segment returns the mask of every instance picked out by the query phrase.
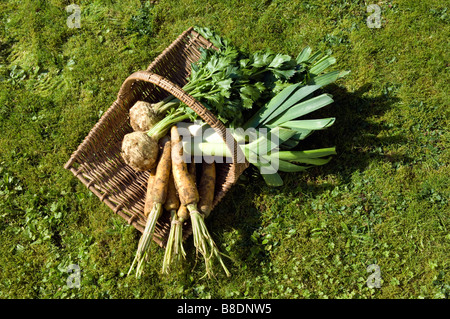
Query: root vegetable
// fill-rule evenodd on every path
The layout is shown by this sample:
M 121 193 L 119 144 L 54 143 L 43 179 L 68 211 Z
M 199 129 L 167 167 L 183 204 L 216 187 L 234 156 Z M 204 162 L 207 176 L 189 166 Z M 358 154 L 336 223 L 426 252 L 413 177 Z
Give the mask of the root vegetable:
M 216 168 L 214 162 L 210 163 L 203 162 L 202 165 L 202 173 L 198 187 L 200 199 L 199 200 L 198 207 L 203 214 L 204 214 L 204 218 L 207 218 L 212 210 L 213 204 L 214 195 L 216 179 Z
M 177 191 L 179 195 L 181 205 L 187 206 L 191 204 L 197 203 L 199 199 L 199 195 L 196 186 L 195 180 L 193 176 L 189 172 L 187 164 L 183 161 L 183 149 L 180 136 L 178 130 L 176 126 L 171 127 L 172 165 L 172 171 L 175 184 Z
M 167 196 L 164 206 L 165 210 L 169 211 L 170 212 L 174 211 L 176 212 L 180 206 L 180 202 L 178 196 L 175 186 L 173 176 L 171 171 L 168 183 Z
M 171 145 L 170 141 L 166 141 L 163 147 L 163 151 L 157 166 L 155 175 L 152 184 L 151 196 L 146 199 L 152 201 L 152 208 L 148 216 L 145 228 L 138 246 L 137 253 L 128 273 L 129 275 L 133 269 L 136 262 L 138 263 L 136 271 L 136 276 L 137 278 L 141 277 L 143 264 L 146 259 L 153 236 L 154 231 L 157 221 L 162 213 L 162 209 L 167 197 L 168 183 L 171 170 Z
M 129 109 L 130 124 L 134 131 L 139 132 L 137 131 L 144 132 L 148 131 L 164 117 L 154 106 L 155 105 L 148 102 L 142 101 L 138 101 Z
M 186 255 L 183 245 L 183 238 L 182 234 L 183 230 L 183 225 L 185 221 L 189 219 L 189 213 L 186 206 L 182 205 L 179 205 L 179 200 L 177 196 L 178 202 L 178 207 L 177 211 L 171 211 L 171 226 L 166 247 L 162 270 L 163 273 L 169 273 L 169 267 L 172 262 L 176 263 L 180 262 L 182 258 L 184 259 Z M 195 163 L 192 161 L 188 168 L 189 174 L 195 179 Z M 174 188 L 176 193 L 175 185 L 172 179 L 172 184 Z M 164 207 L 167 209 L 169 207 Z M 173 178 L 173 175 L 170 176 Z
M 165 136 L 172 125 L 181 121 L 188 119 L 189 116 L 182 107 L 166 117 L 157 122 L 152 128 L 145 132 L 133 132 L 125 135 L 122 144 L 122 149 L 121 154 L 124 161 L 136 171 L 145 171 L 153 169 L 156 165 L 159 152 L 158 141 L 164 136 Z M 154 105 L 158 108 L 158 112 L 162 110 L 166 111 L 166 107 L 170 106 L 174 103 L 177 105 L 180 103 L 171 102 L 167 102 L 162 106 L 158 106 L 161 102 Z
M 153 206 L 153 198 L 151 193 L 153 189 L 153 183 L 155 178 L 156 172 L 156 170 L 151 170 L 150 173 L 147 184 L 147 190 L 145 200 L 144 209 L 144 213 L 145 217 L 148 217 L 149 213 L 150 213 Z
M 125 135 L 122 144 L 122 157 L 127 164 L 137 171 L 145 171 L 153 169 L 155 167 L 159 149 L 157 141 L 144 132 L 133 132 Z
M 171 127 L 172 153 L 172 169 L 174 180 L 180 199 L 181 205 L 186 206 L 189 213 L 193 231 L 194 245 L 196 247 L 196 251 L 202 255 L 204 259 L 206 268 L 206 275 L 210 276 L 213 274 L 212 269 L 212 262 L 211 257 L 214 256 L 219 260 L 227 276 L 231 276 L 229 272 L 222 260 L 220 253 L 205 224 L 203 214 L 198 210 L 197 205 L 199 198 L 199 194 L 196 187 L 194 179 L 191 174 L 190 175 L 186 164 L 182 159 L 183 151 L 181 139 L 176 126 Z

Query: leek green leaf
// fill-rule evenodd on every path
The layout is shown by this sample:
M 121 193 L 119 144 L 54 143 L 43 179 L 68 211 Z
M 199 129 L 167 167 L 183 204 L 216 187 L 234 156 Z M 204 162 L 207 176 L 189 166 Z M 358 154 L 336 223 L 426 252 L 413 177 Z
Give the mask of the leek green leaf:
M 261 174 L 264 180 L 268 186 L 274 187 L 278 187 L 283 185 L 283 181 L 281 177 L 278 173 L 275 173 L 271 174 Z
M 337 154 L 334 146 L 330 148 L 324 148 L 311 150 L 299 151 L 279 151 L 277 155 L 280 159 L 288 161 L 298 161 L 302 159 L 307 159 L 323 157 Z
M 310 47 L 308 46 L 307 46 L 300 52 L 296 59 L 297 63 L 299 64 L 307 61 L 312 51 Z
M 284 112 L 291 108 L 294 105 L 312 93 L 320 88 L 320 86 L 314 85 L 309 85 L 301 87 L 286 100 L 273 111 L 263 122 L 263 124 L 267 123 L 274 118 Z
M 298 88 L 302 83 L 297 83 L 288 86 L 279 93 L 272 98 L 269 103 L 260 108 L 260 110 L 253 115 L 248 122 L 244 125 L 244 129 L 250 128 L 252 127 L 256 128 L 274 111 Z
M 275 125 L 280 125 L 283 123 L 297 118 L 312 112 L 332 103 L 333 100 L 330 94 L 323 93 L 325 94 L 315 97 L 303 102 L 297 104 L 291 107 L 278 117 L 268 124 Z
M 322 119 L 300 120 L 295 120 L 284 122 L 279 126 L 294 130 L 298 129 L 307 130 L 320 130 L 325 129 L 329 127 L 334 124 L 335 120 L 335 118 L 326 118 Z
M 333 57 L 325 56 L 316 63 L 310 68 L 310 73 L 313 75 L 317 75 L 324 71 L 327 68 L 332 65 L 336 63 L 336 59 Z

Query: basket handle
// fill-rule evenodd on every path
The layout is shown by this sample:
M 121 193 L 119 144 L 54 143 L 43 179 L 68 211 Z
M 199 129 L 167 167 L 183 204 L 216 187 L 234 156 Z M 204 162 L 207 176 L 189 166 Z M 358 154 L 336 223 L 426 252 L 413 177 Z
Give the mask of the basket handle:
M 230 132 L 220 120 L 214 116 L 214 114 L 193 97 L 188 94 L 179 86 L 167 79 L 155 73 L 145 70 L 141 70 L 130 75 L 123 83 L 119 91 L 117 98 L 117 102 L 123 105 L 127 95 L 131 90 L 133 84 L 137 81 L 142 81 L 151 83 L 163 89 L 171 94 L 189 107 L 197 114 L 219 134 L 226 143 L 228 148 L 233 156 L 233 163 L 248 166 L 248 163 L 242 151 L 238 146 L 236 141 Z

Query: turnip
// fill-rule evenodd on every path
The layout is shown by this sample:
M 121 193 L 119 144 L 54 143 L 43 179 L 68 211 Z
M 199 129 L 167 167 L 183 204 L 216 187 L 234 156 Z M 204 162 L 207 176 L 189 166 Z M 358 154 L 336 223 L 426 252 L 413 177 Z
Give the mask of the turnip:
M 142 101 L 138 101 L 129 110 L 130 124 L 134 131 L 139 132 L 145 132 L 149 130 L 158 122 L 164 117 L 158 110 L 155 105 L 148 102 Z
M 122 157 L 126 163 L 130 166 L 136 171 L 143 171 L 150 170 L 155 167 L 159 149 L 157 141 L 146 133 L 144 132 L 133 132 L 125 135 L 122 144 Z
M 145 171 L 150 170 L 156 167 L 159 151 L 159 147 L 158 142 L 163 136 L 167 134 L 168 130 L 173 124 L 186 119 L 190 116 L 181 108 L 180 108 L 171 112 L 166 117 L 154 122 L 154 124 L 148 131 L 136 131 L 126 134 L 123 139 L 121 155 L 126 164 L 133 168 L 136 171 Z M 148 114 L 139 113 L 145 118 L 143 120 L 135 121 L 133 125 L 139 122 L 144 123 L 147 121 L 154 121 L 157 113 L 153 113 L 154 115 L 149 119 L 145 119 Z M 140 107 L 144 109 L 148 106 L 138 106 L 136 109 L 137 111 Z

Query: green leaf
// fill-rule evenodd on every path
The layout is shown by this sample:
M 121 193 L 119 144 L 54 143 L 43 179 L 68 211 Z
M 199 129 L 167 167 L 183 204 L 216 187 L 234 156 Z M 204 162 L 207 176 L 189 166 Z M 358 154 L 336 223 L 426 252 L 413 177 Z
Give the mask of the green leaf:
M 275 174 L 261 174 L 261 175 L 268 186 L 274 187 L 278 187 L 283 185 L 283 181 L 281 177 L 278 173 L 273 173 Z
M 308 84 L 313 85 L 317 85 L 324 86 L 334 82 L 339 78 L 340 71 L 338 70 L 336 71 L 332 71 L 328 73 L 320 75 L 312 75 L 308 83 Z
M 291 163 L 287 161 L 279 160 L 279 170 L 283 172 L 298 172 L 307 170 L 309 168 L 306 166 L 302 166 Z
M 273 69 L 272 72 L 275 76 L 277 78 L 286 80 L 287 79 L 291 78 L 296 72 L 296 70 L 294 69 L 289 69 L 285 70 L 279 69 Z
M 326 158 L 306 158 L 290 161 L 291 162 L 306 164 L 317 166 L 319 166 L 327 164 L 332 158 L 333 157 L 330 157 Z
M 295 133 L 289 140 L 291 140 L 297 144 L 300 140 L 304 140 L 307 137 L 313 133 L 313 130 L 302 129 L 298 128 L 288 128 L 291 129 L 291 130 L 296 132 Z M 284 147 L 290 143 L 285 143 L 289 141 L 287 141 L 283 142 Z
M 259 88 L 257 86 L 253 85 L 245 85 L 247 86 L 243 86 L 240 90 L 241 93 L 249 98 L 254 101 L 259 97 L 261 92 Z
M 224 79 L 224 80 L 217 82 L 217 84 L 221 89 L 228 90 L 231 88 L 232 80 L 233 79 Z
M 274 55 L 271 53 L 267 51 L 258 51 L 253 54 L 253 61 L 252 66 L 259 68 L 270 65 L 270 64 L 274 58 Z
M 270 158 L 269 160 L 265 158 L 261 157 L 260 157 L 255 161 L 250 162 L 257 167 L 258 167 L 263 178 L 268 186 L 272 186 L 274 187 L 281 186 L 283 185 L 283 181 L 280 175 L 276 172 L 277 170 L 278 169 L 274 168 L 270 161 Z M 264 170 L 267 169 L 266 171 Z
M 291 149 L 295 147 L 299 144 L 300 139 L 296 139 L 296 138 L 295 134 L 292 138 L 286 141 L 280 145 L 280 148 L 285 150 L 287 149 Z
M 337 71 L 332 71 L 324 74 L 318 75 L 312 75 L 308 83 L 308 84 L 313 85 L 313 84 L 322 86 L 322 87 L 332 83 L 350 73 L 350 71 L 343 71 L 335 70 Z
M 275 127 L 265 134 L 261 133 L 261 131 L 255 131 L 255 135 L 249 143 L 244 146 L 247 150 L 251 151 L 259 155 L 263 155 L 267 154 L 274 149 L 278 148 L 282 143 L 290 139 L 296 132 L 292 130 L 284 128 L 279 127 Z
M 292 58 L 289 55 L 277 54 L 269 65 L 268 67 L 271 68 L 279 68 L 285 63 L 290 62 Z
M 286 141 L 292 137 L 296 132 L 293 130 L 292 130 L 285 128 L 280 127 L 276 127 L 272 129 L 271 128 L 270 132 L 272 140 L 275 139 L 277 139 L 277 141 L 278 145 Z M 272 134 L 273 135 L 277 137 L 273 138 Z
M 299 129 L 308 130 L 320 130 L 325 129 L 329 127 L 334 124 L 335 120 L 335 118 L 326 118 L 322 119 L 300 120 L 296 120 L 284 122 L 282 125 L 279 126 L 295 130 Z
M 259 109 L 244 126 L 245 129 L 252 127 L 256 128 L 275 110 L 299 87 L 302 83 L 297 83 L 289 86 L 284 89 L 274 97 L 265 105 Z
M 262 157 L 263 159 L 271 163 L 275 163 L 277 164 L 272 164 L 272 167 L 276 168 L 280 171 L 285 172 L 299 172 L 308 169 L 308 167 L 306 166 L 301 166 L 281 159 L 277 156 L 279 152 L 276 152 L 269 155 L 263 156 Z
M 314 75 L 318 75 L 319 74 L 327 68 L 332 65 L 336 63 L 336 59 L 333 57 L 325 56 L 316 63 L 310 68 L 310 73 Z
M 240 69 L 241 68 L 246 68 L 248 67 L 250 63 L 250 59 L 246 58 L 245 59 L 241 59 L 239 62 Z
M 274 119 L 271 123 L 267 124 L 274 125 L 281 125 L 286 122 L 295 119 L 312 112 L 332 103 L 333 100 L 330 94 L 325 94 L 315 97 L 303 102 L 297 104 L 291 107 L 278 117 Z
M 221 37 L 216 33 L 210 29 L 206 27 L 204 27 L 194 26 L 194 30 L 197 32 L 206 39 L 210 41 L 216 47 L 220 49 L 223 48 L 227 47 L 230 45 L 228 40 Z
M 326 158 L 320 158 L 302 159 L 294 161 L 295 162 L 312 165 L 318 166 L 327 164 L 332 158 L 333 157 L 330 157 Z
M 265 124 L 269 122 L 276 117 L 282 113 L 285 112 L 295 104 L 307 96 L 311 94 L 315 91 L 320 88 L 320 86 L 314 85 L 309 85 L 301 87 L 293 94 L 273 111 L 262 123 Z
M 259 86 L 255 84 L 256 85 L 247 85 L 243 86 L 240 90 L 240 96 L 243 101 L 243 107 L 247 109 L 251 109 L 253 105 L 254 102 L 260 97 L 261 93 L 260 88 Z
M 312 51 L 312 49 L 308 46 L 307 45 L 299 54 L 296 59 L 297 63 L 299 64 L 307 61 Z
M 314 55 L 309 56 L 307 61 L 306 62 L 311 64 L 316 60 L 322 55 L 322 52 L 319 51 L 313 54 Z
M 289 161 L 300 161 L 304 159 L 310 159 L 323 157 L 337 154 L 334 146 L 330 148 L 325 148 L 309 150 L 301 151 L 279 151 L 277 156 L 282 160 Z

